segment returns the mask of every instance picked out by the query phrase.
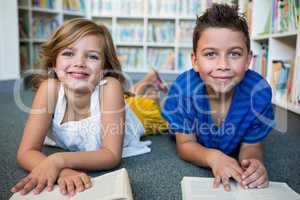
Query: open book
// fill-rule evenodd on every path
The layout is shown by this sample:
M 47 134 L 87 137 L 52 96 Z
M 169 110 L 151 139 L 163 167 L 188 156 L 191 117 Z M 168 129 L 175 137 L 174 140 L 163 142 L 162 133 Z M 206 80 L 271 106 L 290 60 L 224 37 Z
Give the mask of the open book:
M 133 200 L 131 188 L 128 174 L 126 169 L 122 168 L 122 169 L 111 172 L 98 177 L 92 178 L 92 187 L 82 192 L 77 193 L 72 197 L 65 196 L 60 193 L 58 185 L 55 185 L 54 190 L 50 192 L 46 190 L 39 194 L 35 196 L 32 191 L 26 195 L 21 195 L 19 192 L 14 194 L 9 200 L 42 200 L 62 200 L 66 199 L 79 200 L 101 200 Z
M 259 200 L 300 200 L 300 195 L 291 189 L 286 183 L 274 182 L 270 182 L 269 187 L 261 189 L 244 189 L 238 184 L 234 182 L 230 183 L 231 190 L 228 192 L 224 191 L 224 188 L 220 186 L 219 188 L 213 188 L 213 178 L 191 177 L 184 177 L 181 182 L 181 185 L 183 200 L 254 200 L 252 199 Z

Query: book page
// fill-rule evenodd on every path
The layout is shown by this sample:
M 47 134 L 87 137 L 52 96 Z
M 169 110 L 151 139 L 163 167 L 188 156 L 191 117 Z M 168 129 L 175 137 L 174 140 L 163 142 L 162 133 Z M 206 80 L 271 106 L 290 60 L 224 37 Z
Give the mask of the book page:
M 126 186 L 125 184 L 129 184 L 129 180 L 127 172 L 125 169 L 119 169 L 121 170 L 114 171 L 92 179 L 92 187 L 82 192 L 76 193 L 76 195 L 71 198 L 60 193 L 58 185 L 55 185 L 53 191 L 49 192 L 45 190 L 40 194 L 36 195 L 31 191 L 28 195 L 22 195 L 19 193 L 15 193 L 9 200 L 52 200 L 57 199 L 61 200 L 68 199 L 79 200 L 83 200 L 90 199 L 88 200 L 99 199 L 104 200 L 121 199 L 125 199 L 132 200 L 132 194 L 128 195 L 127 193 L 131 192 L 131 188 L 130 185 Z M 123 188 L 127 187 L 126 190 Z
M 231 190 L 230 192 L 226 192 L 221 184 L 218 188 L 213 188 L 213 178 L 191 177 L 184 177 L 181 184 L 182 184 L 183 200 L 216 200 L 214 199 L 223 200 L 241 200 L 237 198 L 236 197 L 235 192 L 237 188 L 236 184 L 232 183 L 231 184 Z
M 237 192 L 238 199 L 245 200 L 254 200 L 252 199 L 259 200 L 300 200 L 300 196 L 294 191 L 285 183 L 275 182 L 270 182 L 269 186 L 268 188 L 256 189 L 244 189 L 240 187 L 238 187 Z

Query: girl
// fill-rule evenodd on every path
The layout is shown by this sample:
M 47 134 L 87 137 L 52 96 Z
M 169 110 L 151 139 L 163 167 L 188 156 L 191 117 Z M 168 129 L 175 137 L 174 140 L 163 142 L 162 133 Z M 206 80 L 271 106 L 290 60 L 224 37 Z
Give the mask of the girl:
M 125 157 L 150 152 L 149 142 L 140 142 L 139 138 L 144 132 L 144 128 L 136 116 L 128 106 L 124 104 L 122 85 L 124 78 L 121 72 L 121 67 L 116 55 L 111 36 L 105 26 L 96 24 L 89 20 L 77 18 L 66 22 L 54 32 L 50 39 L 42 45 L 42 63 L 46 70 L 55 72 L 51 79 L 51 72 L 46 76 L 40 76 L 34 79 L 34 86 L 38 89 L 32 105 L 32 109 L 27 121 L 17 155 L 18 163 L 31 174 L 20 180 L 10 191 L 25 194 L 32 190 L 36 195 L 46 187 L 51 191 L 57 180 L 61 193 L 71 195 L 91 187 L 91 181 L 89 176 L 81 170 L 102 170 L 114 168 L 121 162 L 121 156 Z M 57 146 L 68 150 L 68 152 L 60 152 L 47 156 L 40 152 L 44 143 Z

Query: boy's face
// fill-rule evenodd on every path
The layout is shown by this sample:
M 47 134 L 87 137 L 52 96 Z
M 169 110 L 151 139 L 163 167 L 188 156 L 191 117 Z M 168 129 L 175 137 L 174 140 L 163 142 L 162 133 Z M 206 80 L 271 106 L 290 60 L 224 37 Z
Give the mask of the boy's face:
M 209 87 L 216 93 L 227 93 L 231 91 L 233 87 L 239 83 L 243 78 L 244 74 L 248 68 L 251 60 L 251 54 L 248 52 L 243 33 L 240 31 L 236 31 L 226 28 L 206 28 L 202 33 L 197 43 L 197 51 L 192 53 L 191 57 L 192 63 L 194 70 L 198 72 L 202 79 L 205 83 L 207 87 Z
M 59 80 L 69 89 L 80 91 L 91 91 L 98 83 L 101 77 L 104 61 L 104 57 L 101 52 L 103 48 L 101 44 L 102 42 L 101 37 L 94 35 L 89 35 L 79 39 L 67 47 L 62 50 L 58 55 L 56 59 L 56 63 L 55 70 Z

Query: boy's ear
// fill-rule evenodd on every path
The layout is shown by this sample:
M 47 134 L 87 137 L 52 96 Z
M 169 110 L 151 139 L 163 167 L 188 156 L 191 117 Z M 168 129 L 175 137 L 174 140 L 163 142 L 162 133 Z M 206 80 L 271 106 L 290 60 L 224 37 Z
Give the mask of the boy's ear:
M 194 71 L 198 72 L 197 61 L 196 53 L 193 51 L 192 50 L 190 57 L 191 61 Z
M 248 55 L 247 62 L 247 64 L 245 68 L 245 71 L 248 70 L 248 69 L 250 66 L 252 60 L 253 54 L 253 53 L 251 50 Z

